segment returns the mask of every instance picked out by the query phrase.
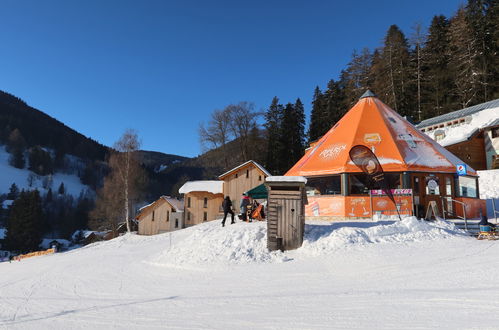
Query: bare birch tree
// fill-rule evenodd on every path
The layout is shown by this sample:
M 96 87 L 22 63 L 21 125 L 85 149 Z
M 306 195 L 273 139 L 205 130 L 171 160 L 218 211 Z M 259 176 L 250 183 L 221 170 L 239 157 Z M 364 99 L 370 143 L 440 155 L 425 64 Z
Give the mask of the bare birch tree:
M 226 108 L 222 110 L 215 110 L 211 115 L 211 117 L 206 127 L 205 127 L 204 123 L 201 123 L 198 130 L 201 144 L 205 150 L 210 148 L 221 148 L 224 159 L 224 166 L 228 168 L 228 154 L 226 145 L 233 137 L 230 127 L 232 118 L 230 109 Z

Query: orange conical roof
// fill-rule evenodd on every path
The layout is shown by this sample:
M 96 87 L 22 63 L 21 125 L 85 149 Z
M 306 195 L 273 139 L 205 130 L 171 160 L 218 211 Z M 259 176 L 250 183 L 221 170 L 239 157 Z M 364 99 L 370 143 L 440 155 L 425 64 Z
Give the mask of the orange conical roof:
M 464 164 L 462 161 L 419 130 L 372 94 L 367 93 L 358 101 L 356 105 L 345 114 L 340 121 L 329 130 L 285 175 L 290 176 L 315 176 L 362 171 L 349 159 L 349 150 L 354 146 L 359 144 L 371 147 L 381 164 L 384 171 L 391 172 L 411 171 L 426 172 L 439 172 L 456 173 L 456 164 Z M 475 171 L 468 166 L 468 174 L 476 175 Z

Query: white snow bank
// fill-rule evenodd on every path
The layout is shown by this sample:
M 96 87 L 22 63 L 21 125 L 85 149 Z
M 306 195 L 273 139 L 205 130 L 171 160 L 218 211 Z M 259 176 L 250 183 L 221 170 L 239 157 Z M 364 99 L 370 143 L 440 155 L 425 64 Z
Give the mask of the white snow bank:
M 306 185 L 307 180 L 305 177 L 299 176 L 270 176 L 265 179 L 266 182 L 296 182 L 305 183 Z
M 485 199 L 495 198 L 499 198 L 499 169 L 491 170 L 477 171 L 479 178 L 479 182 L 480 198 Z
M 279 252 L 269 252 L 267 248 L 267 222 L 248 223 L 240 222 L 222 228 L 219 221 L 212 221 L 183 230 L 185 237 L 179 241 L 176 236 L 177 232 L 172 233 L 173 246 L 153 255 L 147 262 L 157 265 L 180 267 L 185 267 L 189 265 L 216 264 L 272 263 L 288 261 L 300 254 L 311 255 L 329 254 L 348 247 L 378 243 L 401 243 L 441 239 L 465 234 L 450 223 L 444 222 L 430 222 L 420 221 L 414 217 L 410 217 L 395 222 L 343 223 L 328 223 L 320 222 L 306 225 L 303 247 L 295 251 Z
M 178 266 L 218 263 L 232 264 L 255 263 L 280 262 L 289 260 L 282 252 L 269 252 L 267 248 L 266 222 L 256 223 L 249 223 L 241 222 L 231 225 L 229 219 L 225 227 L 221 227 L 221 222 L 217 220 L 195 226 L 184 230 L 189 232 L 188 236 L 180 242 L 176 242 L 176 238 L 173 238 L 174 242 L 171 249 L 167 249 L 151 257 L 149 262 L 157 265 Z
M 215 194 L 223 193 L 223 181 L 217 180 L 219 181 L 202 180 L 204 181 L 188 181 L 179 189 L 179 193 L 184 194 L 189 193 L 194 191 L 198 191 L 202 192 L 204 191 L 209 192 Z
M 356 245 L 365 245 L 377 243 L 403 243 L 421 241 L 433 240 L 458 236 L 466 235 L 464 232 L 458 229 L 451 223 L 442 221 L 430 222 L 419 220 L 415 217 L 405 217 L 402 221 L 373 223 L 332 223 L 327 225 L 321 224 L 313 224 L 305 226 L 305 238 L 302 248 L 304 252 L 309 252 L 315 255 L 332 253 L 335 250 L 347 248 Z

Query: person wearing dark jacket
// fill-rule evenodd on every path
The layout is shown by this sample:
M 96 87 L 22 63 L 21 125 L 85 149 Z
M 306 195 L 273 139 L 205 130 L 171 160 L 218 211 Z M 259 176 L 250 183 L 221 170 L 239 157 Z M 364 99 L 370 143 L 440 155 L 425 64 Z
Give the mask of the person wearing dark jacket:
M 250 204 L 250 200 L 246 193 L 243 193 L 241 200 L 240 206 L 240 210 L 242 217 L 243 221 L 247 221 L 247 215 L 248 205 Z
M 231 215 L 231 224 L 234 224 L 235 222 L 234 217 L 235 215 L 232 209 L 232 203 L 229 196 L 226 196 L 222 204 L 224 215 L 224 217 L 222 221 L 222 226 L 224 226 L 228 214 L 230 213 Z

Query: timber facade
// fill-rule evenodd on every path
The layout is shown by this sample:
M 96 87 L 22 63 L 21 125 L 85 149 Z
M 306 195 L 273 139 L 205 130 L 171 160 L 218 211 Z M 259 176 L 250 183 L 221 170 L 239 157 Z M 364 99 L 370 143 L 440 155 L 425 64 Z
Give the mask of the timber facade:
M 223 215 L 222 204 L 224 196 L 222 193 L 213 193 L 205 191 L 192 191 L 184 195 L 184 221 L 185 227 L 188 227 L 219 218 Z
M 183 228 L 182 217 L 177 215 L 183 211 L 182 201 L 165 196 L 163 196 L 156 201 L 142 209 L 136 218 L 138 222 L 138 235 L 153 235 L 176 230 Z

